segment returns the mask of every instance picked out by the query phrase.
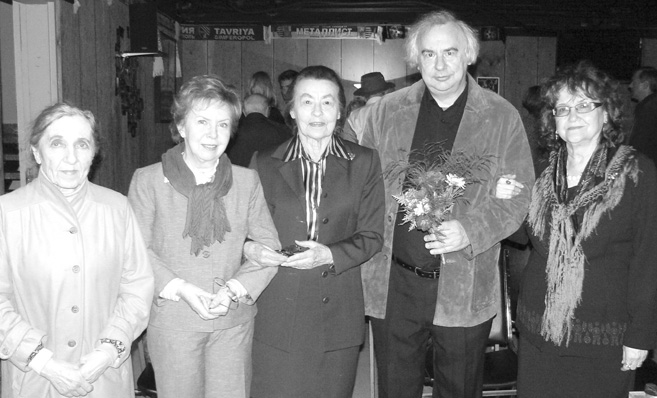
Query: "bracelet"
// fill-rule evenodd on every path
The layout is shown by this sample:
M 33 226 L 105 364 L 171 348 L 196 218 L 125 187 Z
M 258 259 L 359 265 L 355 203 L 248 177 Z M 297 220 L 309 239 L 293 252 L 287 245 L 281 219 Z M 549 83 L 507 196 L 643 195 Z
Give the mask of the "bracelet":
M 114 346 L 118 354 L 119 359 L 121 356 L 125 351 L 125 345 L 121 341 L 113 339 L 105 338 L 101 338 L 99 343 L 108 343 Z
M 43 347 L 43 344 L 41 340 L 38 345 L 32 353 L 28 356 L 27 360 L 26 365 L 29 365 L 30 363 Z

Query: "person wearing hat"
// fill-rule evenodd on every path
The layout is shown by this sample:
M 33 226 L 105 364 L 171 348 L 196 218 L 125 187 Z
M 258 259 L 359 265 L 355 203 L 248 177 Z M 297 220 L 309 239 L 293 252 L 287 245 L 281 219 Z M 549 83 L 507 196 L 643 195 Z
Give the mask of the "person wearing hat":
M 366 102 L 364 106 L 353 110 L 349 116 L 347 121 L 351 127 L 350 134 L 345 134 L 344 130 L 341 138 L 358 143 L 360 139 L 364 117 L 365 113 L 361 112 L 363 108 L 368 106 L 377 102 L 386 94 L 394 91 L 395 84 L 391 82 L 387 82 L 381 72 L 372 72 L 361 76 L 361 81 L 360 88 L 354 92 L 354 96 L 364 98 Z

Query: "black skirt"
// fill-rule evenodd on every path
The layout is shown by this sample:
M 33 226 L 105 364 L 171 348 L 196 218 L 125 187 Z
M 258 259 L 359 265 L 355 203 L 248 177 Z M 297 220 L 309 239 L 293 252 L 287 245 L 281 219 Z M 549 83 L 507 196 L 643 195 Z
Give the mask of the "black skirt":
M 634 383 L 635 371 L 621 371 L 622 364 L 618 361 L 607 358 L 590 358 L 574 356 L 561 356 L 553 352 L 543 352 L 529 342 L 521 336 L 518 357 L 519 364 L 517 389 L 519 398 L 578 398 L 585 397 L 618 398 L 627 398 Z

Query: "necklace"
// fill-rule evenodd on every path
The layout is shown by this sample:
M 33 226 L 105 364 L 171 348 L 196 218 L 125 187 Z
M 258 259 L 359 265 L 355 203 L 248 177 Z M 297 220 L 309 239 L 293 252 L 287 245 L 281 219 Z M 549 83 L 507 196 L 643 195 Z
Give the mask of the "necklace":
M 567 179 L 570 180 L 577 180 L 581 178 L 582 174 L 576 174 L 578 175 L 567 176 Z

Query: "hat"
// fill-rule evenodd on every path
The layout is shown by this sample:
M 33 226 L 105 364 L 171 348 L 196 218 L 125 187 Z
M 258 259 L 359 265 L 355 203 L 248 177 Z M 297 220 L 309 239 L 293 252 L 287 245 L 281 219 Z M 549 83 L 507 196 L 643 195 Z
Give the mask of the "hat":
M 387 90 L 395 87 L 395 84 L 390 82 L 386 82 L 382 73 L 378 72 L 373 72 L 361 76 L 361 87 L 354 92 L 354 95 L 358 96 L 362 96 L 366 97 L 376 93 L 383 92 Z

